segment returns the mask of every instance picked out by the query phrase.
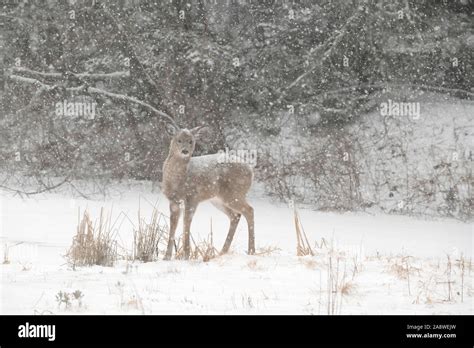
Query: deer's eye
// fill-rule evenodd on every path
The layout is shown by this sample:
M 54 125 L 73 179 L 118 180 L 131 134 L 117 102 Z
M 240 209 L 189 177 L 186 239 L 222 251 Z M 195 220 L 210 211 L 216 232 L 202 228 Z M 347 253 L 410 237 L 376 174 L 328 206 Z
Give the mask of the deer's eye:
M 181 141 L 181 140 L 177 140 L 177 141 L 180 145 Z

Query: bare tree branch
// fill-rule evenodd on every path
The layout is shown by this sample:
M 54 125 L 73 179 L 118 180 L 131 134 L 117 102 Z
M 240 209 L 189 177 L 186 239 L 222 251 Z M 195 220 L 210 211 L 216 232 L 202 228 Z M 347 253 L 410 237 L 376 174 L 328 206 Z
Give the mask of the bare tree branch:
M 75 154 L 74 163 L 72 170 L 60 182 L 53 185 L 48 185 L 42 180 L 40 176 L 35 177 L 38 183 L 40 184 L 41 188 L 33 191 L 26 191 L 9 187 L 5 185 L 6 179 L 0 184 L 0 188 L 7 191 L 12 192 L 21 196 L 23 195 L 27 196 L 39 194 L 56 189 L 62 186 L 67 183 L 70 183 L 70 179 L 74 172 L 77 164 L 77 160 L 79 157 L 79 152 Z
M 131 102 L 142 106 L 165 119 L 177 128 L 177 125 L 172 117 L 165 113 L 157 109 L 149 104 L 142 101 L 134 97 L 128 96 L 127 95 L 109 92 L 95 87 L 91 87 L 86 85 L 82 85 L 77 87 L 69 87 L 65 88 L 65 91 L 70 92 L 78 92 L 82 91 L 86 93 L 94 94 L 108 97 L 112 99 Z M 55 85 L 51 86 L 33 78 L 26 77 L 15 75 L 9 75 L 9 78 L 15 81 L 22 83 L 30 84 L 35 86 L 39 88 L 42 92 L 51 90 L 58 87 Z
M 130 77 L 130 71 L 117 71 L 110 73 L 74 73 L 70 72 L 69 74 L 74 77 L 81 79 L 97 80 L 101 80 L 121 78 L 125 78 Z M 14 67 L 9 70 L 14 73 L 20 73 L 32 78 L 38 79 L 39 78 L 44 78 L 61 79 L 65 77 L 64 73 L 54 72 L 40 72 L 32 70 L 27 68 L 21 67 Z
M 356 21 L 365 10 L 364 6 L 360 5 L 356 11 L 347 21 L 341 29 L 332 37 L 321 45 L 316 48 L 311 54 L 314 58 L 315 62 L 309 69 L 299 76 L 291 83 L 286 87 L 278 98 L 278 102 L 280 102 L 289 90 L 300 83 L 303 79 L 311 73 L 317 68 L 323 65 L 323 64 L 331 55 L 334 49 L 336 48 L 343 38 L 348 32 L 349 27 Z M 319 57 L 319 54 L 329 46 L 329 48 L 323 53 L 322 57 Z

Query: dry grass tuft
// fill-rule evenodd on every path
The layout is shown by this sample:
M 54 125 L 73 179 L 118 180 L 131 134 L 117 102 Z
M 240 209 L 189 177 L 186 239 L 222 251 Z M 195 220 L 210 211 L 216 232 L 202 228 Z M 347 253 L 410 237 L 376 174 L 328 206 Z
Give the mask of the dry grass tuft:
M 318 263 L 313 259 L 304 259 L 304 258 L 299 261 L 303 263 L 303 265 L 310 269 L 316 269 L 318 265 Z
M 391 265 L 390 270 L 393 274 L 394 274 L 400 279 L 404 280 L 408 279 L 409 272 L 408 268 L 404 265 L 400 263 L 395 263 Z
M 407 287 L 409 296 L 413 295 L 411 290 L 412 286 L 412 281 L 409 279 L 413 278 L 414 272 L 419 274 L 421 270 L 411 265 L 411 261 L 413 257 L 409 255 L 404 255 L 406 256 L 395 257 L 393 260 L 394 263 L 392 264 L 390 269 L 392 273 L 393 273 L 400 279 L 407 281 Z M 391 262 L 391 259 L 388 261 Z
M 353 281 L 357 272 L 355 263 L 350 270 L 350 262 L 346 254 L 335 249 L 332 241 L 330 242 L 327 257 L 327 279 L 326 283 L 327 287 L 326 292 L 327 297 L 326 301 L 327 307 L 327 314 L 333 315 L 342 313 L 343 298 L 354 293 L 356 289 L 356 286 Z M 348 265 L 348 260 L 349 262 L 349 268 Z
M 258 261 L 255 259 L 251 260 L 247 262 L 247 267 L 252 270 L 262 270 L 262 267 L 258 265 Z
M 166 243 L 169 230 L 164 215 L 155 208 L 154 206 L 151 217 L 149 222 L 146 222 L 141 216 L 141 212 L 140 207 L 138 213 L 138 228 L 134 230 L 133 250 L 132 259 L 144 262 L 150 262 L 158 260 L 159 256 L 159 249 L 160 243 Z
M 275 246 L 265 246 L 267 247 L 262 247 L 257 250 L 255 254 L 257 256 L 268 256 L 272 254 L 281 250 L 281 249 Z
M 336 314 L 340 314 L 342 309 L 342 299 L 345 294 L 342 289 L 348 290 L 348 286 L 346 270 L 346 265 L 344 262 L 344 268 L 342 269 L 341 257 L 334 257 L 330 254 L 328 258 L 327 275 L 327 293 L 327 313 L 332 315 Z
M 209 238 L 205 240 L 204 240 L 198 245 L 196 245 L 196 249 L 204 262 L 207 262 L 217 257 L 219 254 L 218 250 L 214 247 L 212 239 L 212 233 Z
M 297 256 L 304 256 L 309 255 L 313 256 L 315 255 L 311 247 L 303 227 L 300 220 L 299 215 L 295 207 L 294 212 L 294 220 L 297 242 Z
M 215 247 L 213 243 L 212 219 L 211 218 L 210 231 L 208 237 L 197 244 L 191 236 L 190 254 L 189 259 L 192 260 L 202 260 L 203 262 L 207 262 L 219 256 L 219 252 Z M 184 235 L 179 241 L 177 246 L 176 259 L 184 259 L 184 243 L 182 242 Z
M 190 253 L 189 260 L 202 260 L 203 262 L 207 262 L 217 257 L 219 253 L 209 238 L 204 240 L 197 244 L 192 239 L 192 244 L 190 247 Z M 180 241 L 178 244 L 176 255 L 176 259 L 184 259 L 184 250 L 183 243 Z
M 351 282 L 347 282 L 343 284 L 342 285 L 340 291 L 342 295 L 346 296 L 351 294 L 354 293 L 355 289 L 356 289 L 356 285 Z
M 66 255 L 68 263 L 72 265 L 73 269 L 77 266 L 89 266 L 93 265 L 112 266 L 117 259 L 117 244 L 110 217 L 107 219 L 104 215 L 103 207 L 100 214 L 99 221 L 93 223 L 87 211 L 84 211 L 82 218 L 78 224 L 76 235 L 74 236 L 72 245 Z

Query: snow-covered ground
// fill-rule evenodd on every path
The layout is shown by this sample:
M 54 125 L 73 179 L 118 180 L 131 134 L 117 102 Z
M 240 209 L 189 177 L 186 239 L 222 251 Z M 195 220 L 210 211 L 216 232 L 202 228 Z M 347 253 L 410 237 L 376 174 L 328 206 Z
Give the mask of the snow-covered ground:
M 373 213 L 327 213 L 298 208 L 302 224 L 317 256 L 296 256 L 296 236 L 292 210 L 284 204 L 272 202 L 260 194 L 255 194 L 249 199 L 255 210 L 257 249 L 271 248 L 276 250 L 256 256 L 246 255 L 247 231 L 245 220 L 240 222 L 230 253 L 205 262 L 197 260 L 186 261 L 178 260 L 146 263 L 119 261 L 112 267 L 80 267 L 73 271 L 64 258 L 76 231 L 79 208 L 88 210 L 93 219 L 99 216 L 101 206 L 116 216 L 123 211 L 132 221 L 124 219 L 120 227 L 119 244 L 128 248 L 133 237 L 132 226 L 140 204 L 142 217 L 151 213 L 153 204 L 158 203 L 158 208 L 167 214 L 167 201 L 162 195 L 152 192 L 148 183 L 136 183 L 130 186 L 120 186 L 105 199 L 89 200 L 62 193 L 49 193 L 24 199 L 0 192 L 0 257 L 9 261 L 1 264 L 0 314 L 54 313 L 59 314 L 358 314 L 473 314 L 473 281 L 472 268 L 473 224 L 447 219 L 426 219 Z M 228 229 L 227 217 L 208 203 L 200 205 L 193 221 L 192 234 L 195 241 L 208 237 L 212 218 L 214 244 L 220 250 Z M 70 293 L 78 290 L 84 295 L 80 301 L 73 300 L 69 307 L 59 306 L 56 296 L 60 291 Z

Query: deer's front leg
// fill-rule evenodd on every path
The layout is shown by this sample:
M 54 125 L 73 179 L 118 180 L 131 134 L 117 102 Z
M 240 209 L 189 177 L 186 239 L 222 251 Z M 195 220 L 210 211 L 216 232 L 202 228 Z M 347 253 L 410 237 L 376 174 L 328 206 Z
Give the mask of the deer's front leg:
M 193 217 L 194 214 L 197 207 L 197 203 L 190 201 L 186 201 L 185 203 L 184 222 L 184 259 L 188 261 L 190 254 L 190 228 Z
M 175 234 L 179 219 L 180 215 L 180 209 L 179 204 L 174 202 L 170 202 L 170 224 L 169 237 L 166 254 L 165 255 L 164 260 L 170 260 L 173 252 Z

